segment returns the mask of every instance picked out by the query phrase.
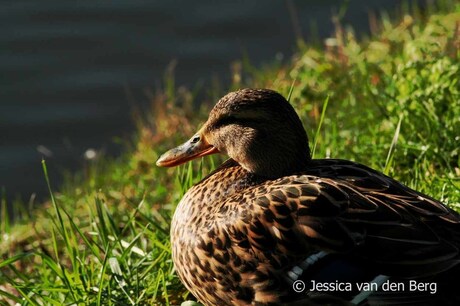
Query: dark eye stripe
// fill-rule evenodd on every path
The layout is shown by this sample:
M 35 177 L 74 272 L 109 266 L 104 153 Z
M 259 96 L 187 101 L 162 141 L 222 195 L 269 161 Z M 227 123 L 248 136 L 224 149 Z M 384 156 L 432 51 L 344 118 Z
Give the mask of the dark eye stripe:
M 266 122 L 267 121 L 263 118 L 258 118 L 254 117 L 248 118 L 241 117 L 243 118 L 238 118 L 234 116 L 226 116 L 216 121 L 216 123 L 212 126 L 215 128 L 220 128 L 220 127 L 232 124 L 236 124 L 246 126 L 252 126 Z
M 237 123 L 238 121 L 238 119 L 236 117 L 232 116 L 225 116 L 227 117 L 220 118 L 214 125 L 215 128 L 217 128 L 234 123 Z

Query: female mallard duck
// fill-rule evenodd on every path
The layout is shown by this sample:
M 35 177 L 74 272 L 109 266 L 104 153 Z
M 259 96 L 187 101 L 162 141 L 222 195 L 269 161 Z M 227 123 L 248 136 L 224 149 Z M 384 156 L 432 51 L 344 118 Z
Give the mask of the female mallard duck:
M 333 159 L 311 160 L 307 136 L 300 120 L 293 108 L 279 93 L 264 89 L 243 89 L 226 95 L 215 105 L 203 127 L 187 142 L 161 156 L 156 165 L 168 167 L 175 166 L 199 157 L 220 152 L 228 155 L 230 159 L 189 190 L 179 204 L 172 220 L 171 237 L 174 263 L 180 278 L 193 295 L 206 305 L 293 305 L 365 303 L 390 304 L 414 303 L 418 305 L 432 305 L 451 294 L 449 285 L 460 260 L 460 216 L 435 199 L 415 191 L 368 167 L 349 161 Z M 369 292 L 381 283 L 385 284 L 376 292 Z M 454 302 L 451 297 L 437 305 Z

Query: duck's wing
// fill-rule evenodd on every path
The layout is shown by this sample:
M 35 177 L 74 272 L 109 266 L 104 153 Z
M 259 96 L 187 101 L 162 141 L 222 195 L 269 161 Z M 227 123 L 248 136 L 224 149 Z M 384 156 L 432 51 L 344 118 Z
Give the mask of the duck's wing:
M 336 160 L 322 160 L 313 162 L 308 172 L 278 180 L 256 192 L 255 206 L 263 208 L 263 215 L 248 227 L 248 236 L 252 247 L 265 254 L 269 251 L 286 254 L 291 257 L 308 255 L 320 251 L 350 256 L 371 264 L 383 274 L 410 277 L 416 277 L 434 274 L 447 270 L 460 262 L 460 218 L 458 214 L 438 201 L 411 189 L 380 173 L 362 165 L 346 161 Z

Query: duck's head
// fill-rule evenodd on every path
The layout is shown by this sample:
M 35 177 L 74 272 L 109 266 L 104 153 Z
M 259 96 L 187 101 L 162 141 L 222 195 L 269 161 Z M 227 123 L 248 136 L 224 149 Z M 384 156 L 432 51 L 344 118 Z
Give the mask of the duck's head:
M 199 131 L 185 143 L 163 154 L 157 161 L 158 166 L 169 167 L 178 165 L 199 157 L 215 153 L 221 153 L 226 154 L 241 165 L 245 169 L 254 174 L 265 177 L 277 177 L 304 170 L 310 159 L 310 153 L 307 136 L 300 120 L 294 109 L 285 98 L 275 91 L 264 89 L 243 89 L 228 94 L 219 100 L 210 113 L 208 119 Z

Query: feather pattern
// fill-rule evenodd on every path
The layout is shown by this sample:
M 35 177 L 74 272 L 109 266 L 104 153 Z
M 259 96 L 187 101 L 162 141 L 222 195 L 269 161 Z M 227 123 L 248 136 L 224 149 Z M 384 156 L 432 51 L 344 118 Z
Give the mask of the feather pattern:
M 307 257 L 319 252 L 341 254 L 373 265 L 375 273 L 395 276 L 420 277 L 447 270 L 459 263 L 460 220 L 457 214 L 434 199 L 414 191 L 390 178 L 360 164 L 342 160 L 314 160 L 307 171 L 273 180 L 260 180 L 246 177 L 247 172 L 231 160 L 188 191 L 176 210 L 183 213 L 175 215 L 172 226 L 173 254 L 179 274 L 194 294 L 209 305 L 243 305 L 259 303 L 279 303 L 290 300 L 294 293 L 285 277 L 292 268 L 301 264 Z M 191 270 L 190 263 L 197 265 Z M 224 291 L 226 300 L 221 300 Z

